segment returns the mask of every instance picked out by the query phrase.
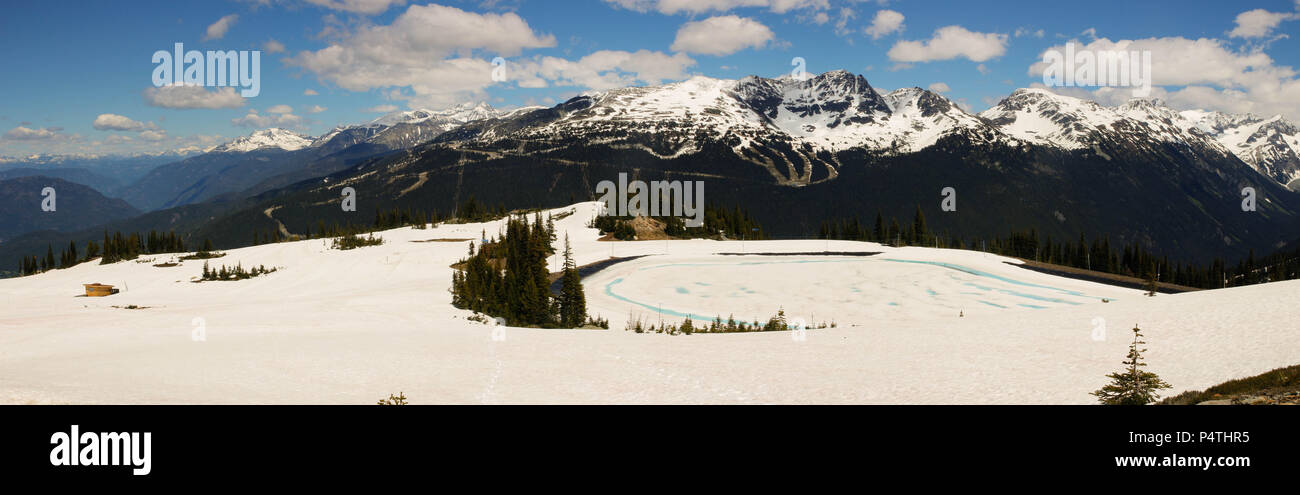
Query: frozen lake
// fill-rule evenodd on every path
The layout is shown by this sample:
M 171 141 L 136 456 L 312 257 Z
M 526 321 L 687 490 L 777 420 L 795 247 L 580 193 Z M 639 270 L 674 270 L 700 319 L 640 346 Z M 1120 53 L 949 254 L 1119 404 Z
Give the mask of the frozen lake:
M 625 322 L 629 314 L 656 318 L 710 320 L 716 316 L 765 321 L 783 307 L 790 318 L 803 318 L 811 324 L 834 321 L 841 324 L 862 324 L 873 320 L 954 318 L 1008 311 L 1040 311 L 1136 297 L 1137 291 L 1043 275 L 999 262 L 1003 258 L 991 257 L 977 267 L 941 261 L 906 259 L 884 254 L 873 256 L 652 256 L 614 265 L 585 279 L 590 305 L 601 308 L 611 322 Z

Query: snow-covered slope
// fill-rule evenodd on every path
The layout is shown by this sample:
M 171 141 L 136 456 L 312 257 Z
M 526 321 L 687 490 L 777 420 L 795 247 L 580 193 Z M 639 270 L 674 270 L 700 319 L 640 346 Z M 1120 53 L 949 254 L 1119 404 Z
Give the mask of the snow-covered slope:
M 469 122 L 500 117 L 512 113 L 500 111 L 483 102 L 477 103 L 466 103 L 442 110 L 433 110 L 421 109 L 392 112 L 363 124 L 339 126 L 313 141 L 312 147 L 329 147 L 333 149 L 340 149 L 363 142 L 381 144 L 393 149 L 407 148 L 427 141 L 446 131 L 454 129 Z
M 288 130 L 277 128 L 270 128 L 253 132 L 248 136 L 242 137 L 214 148 L 208 152 L 248 152 L 267 149 L 278 149 L 288 151 L 294 151 L 305 148 L 313 142 L 312 138 Z
M 1171 149 L 1181 150 L 1185 158 L 1198 162 L 1219 163 L 1222 158 L 1231 159 L 1232 152 L 1213 136 L 1198 126 L 1184 114 L 1174 110 L 1158 99 L 1135 98 L 1115 107 L 1104 106 L 1093 101 L 1061 95 L 1042 88 L 1018 89 L 991 108 L 979 114 L 980 118 L 1012 137 L 1034 144 L 1071 150 L 1091 148 L 1105 154 L 1099 148 L 1110 148 L 1111 153 L 1145 149 L 1158 158 Z
M 979 116 L 1006 133 L 1018 139 L 1032 143 L 1071 149 L 1086 147 L 1088 136 L 1103 126 L 1109 125 L 1122 117 L 1114 112 L 1092 101 L 1059 95 L 1043 89 L 1026 88 L 1019 89 L 993 107 L 980 113 Z
M 1247 114 L 1236 115 L 1198 110 L 1191 110 L 1180 113 L 1184 118 L 1191 122 L 1199 129 L 1213 136 L 1240 159 L 1256 168 L 1260 173 L 1294 189 L 1300 179 L 1300 128 L 1278 114 L 1266 119 Z
M 375 125 L 389 127 L 399 124 L 414 124 L 434 120 L 438 121 L 439 125 L 452 126 L 471 121 L 495 117 L 501 113 L 485 102 L 477 103 L 466 103 L 441 110 L 424 110 L 398 111 L 386 115 L 372 121 L 369 125 Z
M 1134 323 L 1147 335 L 1149 367 L 1175 386 L 1172 394 L 1300 362 L 1300 308 L 1292 303 L 1299 281 L 1148 298 L 1132 291 L 1023 270 L 980 252 L 890 247 L 846 241 L 683 241 L 601 242 L 587 224 L 599 205 L 585 203 L 552 211 L 576 213 L 555 222 L 561 240 L 568 234 L 581 265 L 615 256 L 651 255 L 638 261 L 615 265 L 584 281 L 591 312 L 608 318 L 615 330 L 495 329 L 450 306 L 451 263 L 464 255 L 469 241 L 415 242 L 474 238 L 501 230 L 501 222 L 385 231 L 385 245 L 345 251 L 329 250 L 322 239 L 233 249 L 209 265 L 274 265 L 278 272 L 244 281 L 191 283 L 204 263 L 186 260 L 173 267 L 156 267 L 174 256 L 159 256 L 108 265 L 88 264 L 0 283 L 0 403 L 369 403 L 401 390 L 415 403 L 1086 403 L 1124 357 Z M 789 318 L 837 322 L 837 328 L 809 330 L 802 341 L 789 332 L 672 336 L 618 331 L 633 312 L 657 319 L 650 309 L 607 295 L 608 283 L 621 276 L 611 293 L 631 299 L 663 298 L 663 308 L 765 318 L 783 306 Z M 714 256 L 723 252 L 885 251 L 875 259 L 820 263 L 827 258 Z M 106 298 L 79 298 L 83 282 L 115 283 L 123 292 Z M 690 276 L 656 286 L 651 265 L 681 265 L 674 274 Z M 738 270 L 744 270 L 745 289 L 734 298 L 722 291 L 736 289 Z M 692 263 L 729 264 L 682 271 Z M 1044 309 L 1003 303 L 1015 300 Z

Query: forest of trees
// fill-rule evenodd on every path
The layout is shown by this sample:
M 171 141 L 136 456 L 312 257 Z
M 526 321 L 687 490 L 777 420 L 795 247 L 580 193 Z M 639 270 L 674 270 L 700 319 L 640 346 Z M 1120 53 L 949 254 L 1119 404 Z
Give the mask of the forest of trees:
M 856 218 L 822 221 L 818 237 L 824 239 L 869 241 L 896 246 L 913 245 L 978 250 L 995 254 L 1108 273 L 1157 280 L 1161 282 L 1206 289 L 1228 287 L 1300 278 L 1300 248 L 1282 251 L 1257 259 L 1252 249 L 1248 257 L 1230 267 L 1222 258 L 1203 264 L 1172 261 L 1167 255 L 1157 255 L 1141 244 L 1112 245 L 1108 236 L 1091 240 L 1081 234 L 1077 240 L 1054 239 L 1050 236 L 1040 237 L 1035 229 L 987 239 L 963 239 L 941 235 L 928 229 L 924 215 L 918 206 L 912 222 L 903 228 L 896 217 L 887 222 L 878 212 L 873 226 L 869 229 Z
M 896 246 L 911 245 L 934 246 L 939 238 L 930 232 L 923 213 L 918 205 L 912 223 L 903 228 L 895 216 L 887 225 L 881 213 L 877 212 L 873 226 L 869 227 L 862 224 L 857 217 L 823 221 L 818 234 L 819 239 L 851 240 L 876 242 Z
M 504 217 L 508 212 L 504 205 L 499 204 L 494 209 L 478 202 L 472 194 L 468 199 L 457 206 L 456 210 L 448 221 L 454 223 L 476 223 L 489 221 Z
M 704 211 L 703 225 L 699 227 L 685 227 L 685 218 L 674 216 L 654 216 L 648 217 L 664 223 L 665 234 L 674 238 L 710 238 L 747 239 L 754 240 L 766 238 L 759 223 L 751 218 L 748 212 L 738 207 L 729 209 L 706 204 Z M 621 216 L 602 215 L 595 218 L 589 226 L 599 229 L 604 234 L 612 233 L 617 240 L 633 240 L 636 234 L 630 223 L 633 217 L 629 216 Z
M 546 260 L 554 251 L 555 230 L 551 221 L 544 221 L 538 212 L 531 222 L 524 215 L 507 220 L 505 235 L 477 247 L 471 242 L 468 256 L 456 265 L 459 269 L 453 272 L 452 291 L 453 306 L 505 319 L 512 325 L 523 326 L 572 328 L 588 324 L 607 327 L 607 323 L 587 317 L 584 295 L 578 270 L 566 237 L 560 294 L 552 297 Z
M 25 257 L 20 261 L 19 272 L 23 276 L 44 272 L 50 270 L 67 268 L 99 258 L 101 264 L 108 264 L 137 258 L 141 255 L 185 252 L 185 245 L 182 239 L 173 232 L 161 233 L 150 231 L 146 236 L 137 233 L 125 234 L 118 232 L 110 235 L 105 231 L 102 245 L 89 240 L 84 251 L 79 255 L 75 242 L 70 242 L 66 249 L 61 250 L 60 255 L 56 258 L 52 246 L 48 246 L 44 257 L 34 256 Z

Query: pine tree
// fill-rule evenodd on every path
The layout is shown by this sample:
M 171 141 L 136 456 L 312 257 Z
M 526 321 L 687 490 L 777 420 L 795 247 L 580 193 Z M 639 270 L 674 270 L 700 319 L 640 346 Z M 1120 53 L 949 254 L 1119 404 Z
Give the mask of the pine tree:
M 564 267 L 560 300 L 560 312 L 561 326 L 572 328 L 582 325 L 586 317 L 585 295 L 583 289 L 579 272 L 573 258 L 568 236 L 566 233 L 564 253 Z
M 917 205 L 916 208 L 914 221 L 912 230 L 913 232 L 913 237 L 912 242 L 915 244 L 925 245 L 928 236 L 927 231 L 926 219 L 919 205 Z
M 1158 390 L 1172 388 L 1169 384 L 1160 379 L 1156 373 L 1141 370 L 1148 365 L 1144 362 L 1141 354 L 1147 350 L 1139 347 L 1146 343 L 1141 340 L 1142 335 L 1137 325 L 1133 330 L 1134 334 L 1134 339 L 1130 346 L 1127 358 L 1123 363 L 1127 369 L 1117 372 L 1106 375 L 1112 379 L 1111 383 L 1098 390 L 1091 393 L 1103 404 L 1110 405 L 1147 405 L 1159 399 Z

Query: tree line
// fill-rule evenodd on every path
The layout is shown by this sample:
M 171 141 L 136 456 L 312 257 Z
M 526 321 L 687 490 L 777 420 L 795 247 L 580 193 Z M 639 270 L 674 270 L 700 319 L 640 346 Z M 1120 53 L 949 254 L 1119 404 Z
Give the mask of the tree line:
M 1036 229 L 1009 232 L 1006 236 L 964 239 L 946 236 L 929 230 L 923 213 L 918 205 L 913 221 L 904 228 L 895 216 L 888 221 L 878 212 L 873 226 L 868 228 L 855 217 L 822 221 L 817 238 L 876 242 L 894 246 L 911 245 L 976 250 L 1034 261 L 1139 278 L 1204 289 L 1229 287 L 1300 278 L 1300 247 L 1279 251 L 1258 259 L 1253 251 L 1235 265 L 1230 265 L 1220 258 L 1204 263 L 1172 261 L 1167 255 L 1157 255 L 1141 243 L 1127 243 L 1121 246 L 1112 245 L 1108 235 L 1090 241 L 1083 233 L 1076 239 L 1054 239 L 1050 236 L 1040 236 Z
M 674 238 L 721 238 L 757 240 L 766 238 L 760 223 L 753 219 L 747 211 L 737 206 L 732 209 L 709 204 L 704 207 L 703 224 L 698 227 L 687 227 L 685 223 L 686 219 L 678 216 L 651 216 L 647 217 L 664 223 L 664 234 Z M 617 240 L 635 240 L 636 234 L 631 224 L 634 216 L 618 216 L 603 214 L 593 219 L 588 226 L 596 228 L 605 234 L 612 234 Z
M 75 241 L 70 241 L 68 247 L 62 250 L 56 260 L 52 245 L 47 246 L 47 252 L 44 257 L 34 255 L 23 257 L 20 262 L 19 273 L 24 276 L 56 269 L 64 269 L 99 258 L 101 264 L 106 264 L 135 259 L 142 255 L 186 252 L 185 244 L 182 238 L 173 232 L 160 233 L 152 230 L 146 235 L 135 233 L 124 234 L 119 231 L 111 235 L 105 230 L 102 245 L 92 240 L 87 242 L 85 249 L 79 254 Z

